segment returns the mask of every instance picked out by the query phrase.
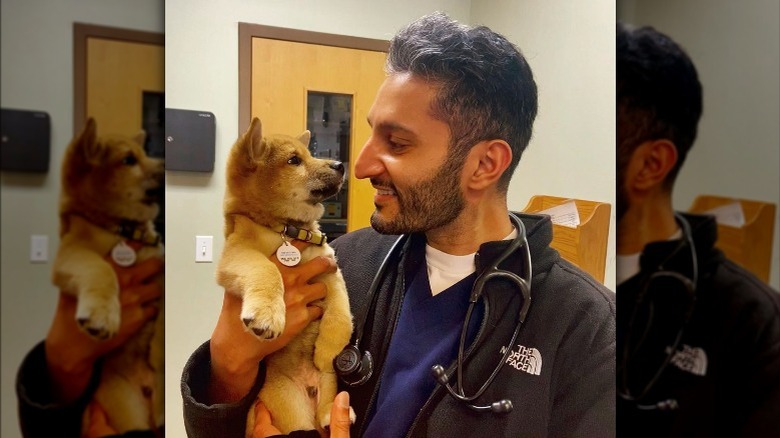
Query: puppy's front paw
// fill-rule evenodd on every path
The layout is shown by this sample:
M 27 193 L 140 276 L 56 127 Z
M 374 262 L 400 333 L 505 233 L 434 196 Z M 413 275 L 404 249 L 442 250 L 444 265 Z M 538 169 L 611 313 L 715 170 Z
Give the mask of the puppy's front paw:
M 79 300 L 76 315 L 76 320 L 82 330 L 92 337 L 99 340 L 105 340 L 111 338 L 118 332 L 120 324 L 120 304 L 118 298 L 108 298 L 102 299 L 85 297 Z
M 319 408 L 320 425 L 325 431 L 330 432 L 331 416 L 332 403 L 329 403 Z M 350 423 L 354 424 L 356 420 L 356 415 L 352 407 L 350 405 L 349 410 L 349 415 Z
M 247 329 L 260 339 L 269 340 L 275 339 L 281 335 L 285 326 L 285 319 L 286 307 L 283 298 L 273 299 L 265 299 L 261 298 L 253 299 L 245 296 L 242 308 L 241 318 Z

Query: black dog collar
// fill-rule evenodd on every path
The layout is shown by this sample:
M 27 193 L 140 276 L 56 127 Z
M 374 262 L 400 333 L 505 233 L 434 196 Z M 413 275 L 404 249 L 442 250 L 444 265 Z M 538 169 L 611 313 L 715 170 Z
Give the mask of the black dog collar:
M 155 246 L 159 244 L 161 240 L 161 236 L 157 234 L 148 233 L 145 224 L 143 223 L 132 221 L 121 221 L 114 231 L 117 234 L 127 239 L 137 241 L 148 246 Z

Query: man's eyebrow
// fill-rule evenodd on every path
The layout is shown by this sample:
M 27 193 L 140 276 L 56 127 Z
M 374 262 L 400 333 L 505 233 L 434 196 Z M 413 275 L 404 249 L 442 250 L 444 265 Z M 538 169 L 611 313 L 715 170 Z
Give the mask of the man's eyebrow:
M 388 122 L 381 122 L 375 127 L 370 119 L 367 118 L 368 125 L 373 128 L 385 131 L 392 132 L 398 132 L 406 134 L 413 136 L 417 136 L 414 131 L 402 125 L 396 123 Z

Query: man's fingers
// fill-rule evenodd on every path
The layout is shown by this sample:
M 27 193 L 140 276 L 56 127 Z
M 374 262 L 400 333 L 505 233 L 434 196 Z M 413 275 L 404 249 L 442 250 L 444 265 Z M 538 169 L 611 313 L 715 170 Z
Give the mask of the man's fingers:
M 256 427 L 263 423 L 271 424 L 271 418 L 270 413 L 262 402 L 255 403 L 255 407 L 254 412 L 255 410 L 256 424 L 255 422 Z
M 308 305 L 314 301 L 324 299 L 327 294 L 327 287 L 322 283 L 312 283 L 314 284 L 302 286 L 291 290 L 289 288 L 285 290 L 285 301 L 288 306 L 294 306 L 300 304 Z
M 158 257 L 153 257 L 140 262 L 128 268 L 123 268 L 115 267 L 120 285 L 120 288 L 136 283 L 144 283 L 146 282 L 155 276 L 163 272 L 164 262 L 162 258 Z
M 163 286 L 156 283 L 151 283 L 132 287 L 133 288 L 127 288 L 121 291 L 120 301 L 123 306 L 132 305 L 139 303 L 145 304 L 162 296 L 163 292 Z
M 330 438 L 348 438 L 351 424 L 349 402 L 349 394 L 345 391 L 343 391 L 337 395 L 332 406 L 331 416 L 330 433 Z
M 90 419 L 88 429 L 85 435 L 90 438 L 95 437 L 100 437 L 108 435 L 115 435 L 117 432 L 109 426 L 105 412 L 100 405 L 93 401 L 89 406 Z
M 255 424 L 253 432 L 253 438 L 261 438 L 280 434 L 281 432 L 273 426 L 270 413 L 262 402 L 255 403 Z
M 321 256 L 313 259 L 301 265 L 298 272 L 299 279 L 303 283 L 308 283 L 312 278 L 325 273 L 331 273 L 336 272 L 337 266 L 334 258 Z
M 159 312 L 159 308 L 155 306 L 145 306 L 143 307 L 137 307 L 129 310 L 122 313 L 122 322 L 120 332 L 125 333 L 129 335 L 134 333 L 144 325 L 148 321 L 156 316 Z
M 322 317 L 323 311 L 324 310 L 320 307 L 316 306 L 307 306 L 307 310 L 309 319 L 308 318 L 309 322 L 312 322 Z

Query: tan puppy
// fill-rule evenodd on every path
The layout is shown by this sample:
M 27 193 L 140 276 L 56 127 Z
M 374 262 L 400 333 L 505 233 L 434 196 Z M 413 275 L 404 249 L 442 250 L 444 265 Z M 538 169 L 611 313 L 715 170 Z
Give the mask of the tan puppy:
M 62 166 L 62 190 L 60 200 L 60 244 L 53 267 L 53 283 L 62 291 L 79 298 L 75 318 L 82 329 L 98 341 L 108 339 L 117 333 L 121 322 L 118 280 L 106 257 L 113 257 L 120 265 L 163 255 L 163 247 L 152 222 L 159 212 L 158 200 L 162 193 L 164 169 L 161 160 L 147 157 L 142 147 L 145 136 L 143 132 L 133 139 L 115 135 L 98 137 L 95 121 L 90 118 L 83 131 L 68 145 Z M 100 382 L 93 399 L 105 410 L 109 425 L 120 433 L 132 430 L 157 430 L 164 422 L 163 377 L 164 369 L 164 313 L 161 302 L 157 319 L 149 322 L 132 338 L 105 357 Z M 125 243 L 133 240 L 142 248 L 137 252 Z M 84 427 L 89 424 L 89 408 L 83 420 Z
M 297 138 L 281 135 L 274 135 L 262 138 L 260 120 L 254 117 L 248 130 L 233 146 L 227 164 L 227 186 L 224 205 L 225 215 L 225 246 L 218 266 L 217 281 L 228 291 L 243 297 L 241 317 L 247 329 L 261 339 L 273 339 L 281 335 L 285 326 L 285 312 L 284 292 L 281 274 L 270 258 L 276 256 L 279 247 L 290 248 L 285 242 L 294 238 L 282 235 L 286 226 L 289 233 L 292 227 L 310 232 L 290 233 L 302 238 L 311 237 L 315 243 L 302 251 L 300 264 L 320 255 L 333 256 L 333 250 L 325 243 L 317 244 L 320 237 L 318 221 L 324 211 L 321 201 L 337 193 L 344 179 L 344 169 L 342 163 L 313 158 L 307 148 L 310 137 L 309 130 Z M 285 434 L 295 430 L 323 429 L 329 425 L 331 406 L 337 390 L 332 360 L 350 340 L 352 321 L 345 285 L 340 271 L 318 279 L 327 285 L 327 295 L 320 305 L 323 309 L 323 317 L 308 326 L 284 348 L 265 358 L 267 372 L 265 382 L 259 396 L 271 413 L 275 425 Z M 249 412 L 247 434 L 251 436 L 255 413 Z

